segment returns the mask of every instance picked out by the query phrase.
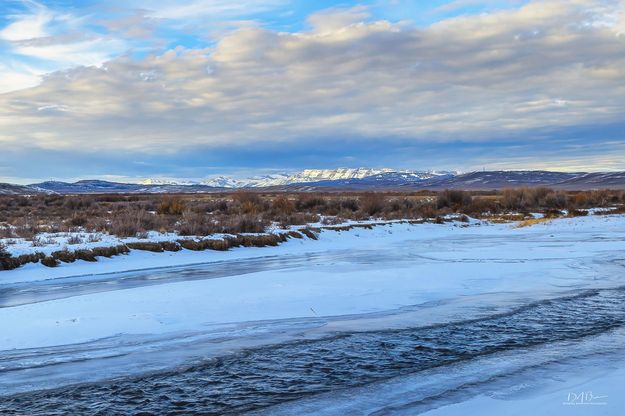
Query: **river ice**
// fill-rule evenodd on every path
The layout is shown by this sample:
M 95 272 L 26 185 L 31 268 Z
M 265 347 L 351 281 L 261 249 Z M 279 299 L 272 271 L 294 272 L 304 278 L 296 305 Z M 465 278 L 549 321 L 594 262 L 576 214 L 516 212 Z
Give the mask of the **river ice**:
M 527 228 L 517 228 L 510 224 L 397 224 L 341 232 L 323 231 L 318 240 L 292 240 L 278 247 L 255 249 L 243 248 L 225 252 L 138 253 L 94 263 L 78 263 L 52 270 L 36 265 L 0 274 L 0 380 L 3 396 L 69 385 L 164 371 L 243 350 L 305 339 L 323 339 L 334 334 L 423 327 L 492 316 L 539 301 L 577 295 L 591 289 L 607 289 L 625 286 L 625 216 L 594 216 L 557 220 Z M 522 351 L 527 360 L 520 366 L 519 350 L 509 349 L 448 367 L 424 370 L 345 389 L 338 394 L 309 395 L 287 404 L 269 405 L 262 412 L 303 412 L 307 405 L 316 414 L 344 414 L 346 399 L 355 414 L 412 414 L 426 412 L 439 415 L 515 413 L 522 414 L 530 408 L 551 413 L 621 414 L 622 402 L 617 397 L 623 379 L 620 326 L 560 347 L 557 340 Z M 569 393 L 590 392 L 598 396 L 608 395 L 604 405 L 565 405 Z M 453 390 L 449 383 L 450 368 L 456 377 Z M 495 381 L 484 375 L 491 371 L 500 374 Z M 540 373 L 541 383 L 534 382 Z

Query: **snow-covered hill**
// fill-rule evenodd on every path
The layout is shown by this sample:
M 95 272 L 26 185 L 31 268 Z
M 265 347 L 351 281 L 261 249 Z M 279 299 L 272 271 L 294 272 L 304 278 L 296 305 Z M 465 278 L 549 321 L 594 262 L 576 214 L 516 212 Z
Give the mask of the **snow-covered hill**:
M 158 178 L 149 178 L 151 179 L 146 179 L 138 182 L 139 185 L 159 186 L 168 185 L 181 185 L 185 186 L 190 185 L 196 185 L 198 182 L 183 180 L 178 180 Z
M 230 188 L 254 188 L 272 186 L 280 186 L 289 183 L 290 174 L 284 173 L 280 174 L 275 174 L 260 176 L 256 176 L 243 179 L 237 179 L 225 176 L 220 176 L 202 181 L 202 184 L 208 186 Z
M 234 179 L 230 177 L 223 176 L 219 176 L 213 178 L 207 179 L 201 182 L 201 184 L 212 187 L 225 188 L 236 188 L 244 186 L 241 181 Z
M 429 179 L 440 176 L 449 176 L 451 172 L 421 171 L 399 170 L 387 168 L 338 168 L 336 169 L 308 169 L 294 173 L 283 173 L 252 177 L 245 179 L 235 179 L 223 176 L 208 179 L 202 182 L 202 184 L 215 187 L 238 188 L 252 188 L 286 186 L 290 185 L 323 182 L 336 182 L 338 185 L 344 181 L 361 180 L 375 177 L 383 175 L 389 177 L 394 175 L 405 180 L 420 180 Z
M 45 190 L 36 187 L 30 186 L 24 186 L 4 183 L 0 183 L 0 195 L 17 195 L 34 194 L 45 193 Z

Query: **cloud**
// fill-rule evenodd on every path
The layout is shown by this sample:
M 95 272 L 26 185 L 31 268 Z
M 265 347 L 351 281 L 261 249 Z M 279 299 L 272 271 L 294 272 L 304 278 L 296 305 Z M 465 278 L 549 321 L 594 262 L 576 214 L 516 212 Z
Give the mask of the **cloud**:
M 150 0 L 130 0 L 122 3 L 124 7 L 135 8 L 145 10 L 147 15 L 154 18 L 163 19 L 194 19 L 202 17 L 217 18 L 228 18 L 268 11 L 285 4 L 287 0 L 242 0 L 238 1 L 224 0 L 187 0 L 183 1 L 175 0 L 161 0 L 157 2 Z
M 36 4 L 31 9 L 34 13 L 13 16 L 13 21 L 3 29 L 0 32 L 0 39 L 11 41 L 20 41 L 44 37 L 48 35 L 47 28 L 52 19 L 52 15 L 42 6 Z
M 41 80 L 40 76 L 42 73 L 22 63 L 11 60 L 10 61 L 0 62 L 0 92 L 18 89 L 33 87 L 39 84 Z
M 50 42 L 40 43 L 33 42 L 15 45 L 14 49 L 14 53 L 43 61 L 52 63 L 56 66 L 68 68 L 79 66 L 99 65 L 122 52 L 126 49 L 126 45 L 118 39 L 109 39 L 98 37 L 92 38 L 78 39 L 68 42 L 50 39 Z
M 291 146 L 324 138 L 324 144 L 349 138 L 353 144 L 373 142 L 447 143 L 456 140 L 498 143 L 527 132 L 527 142 L 549 141 L 549 137 L 531 135 L 538 128 L 569 128 L 582 124 L 601 125 L 623 119 L 625 106 L 625 42 L 618 19 L 605 20 L 604 10 L 623 10 L 623 1 L 535 1 L 517 9 L 447 19 L 424 29 L 369 18 L 365 9 L 338 10 L 310 16 L 311 29 L 293 33 L 283 33 L 259 27 L 240 28 L 221 37 L 214 46 L 203 49 L 179 48 L 140 59 L 125 56 L 105 62 L 101 67 L 81 67 L 48 75 L 39 87 L 0 95 L 0 146 L 29 146 L 44 149 L 84 149 L 94 152 L 133 152 L 149 154 L 172 154 L 197 147 L 214 148 L 271 145 Z
M 63 13 L 56 12 L 39 3 L 31 1 L 23 1 L 25 8 L 21 13 L 8 16 L 10 23 L 0 31 L 0 56 L 4 62 L 0 67 L 0 93 L 27 88 L 37 85 L 47 73 L 85 65 L 98 65 L 126 51 L 129 47 L 124 41 L 94 32 L 86 28 L 87 24 L 85 18 Z
M 506 1 L 496 0 L 455 0 L 443 4 L 434 9 L 432 13 L 447 13 L 454 12 L 465 9 L 489 9 L 504 6 L 510 7 L 520 5 L 524 0 L 510 0 Z
M 327 32 L 331 34 L 347 29 L 352 25 L 360 23 L 368 19 L 369 15 L 368 9 L 363 6 L 359 6 L 349 9 L 330 9 L 318 12 L 312 15 L 307 19 L 316 32 L 321 33 Z
M 6 63 L 0 67 L 0 93 L 32 87 L 42 80 L 44 74 L 80 66 L 97 65 L 126 53 L 143 53 L 163 49 L 166 45 L 187 41 L 195 37 L 207 43 L 213 34 L 243 23 L 232 20 L 274 10 L 286 5 L 288 0 L 247 0 L 236 2 L 221 0 L 163 0 L 158 2 L 143 0 L 113 0 L 88 7 L 77 3 L 69 12 L 61 9 L 63 4 L 47 0 L 13 0 L 12 7 L 0 5 L 0 13 L 5 6 L 8 11 L 0 23 L 8 22 L 5 27 L 0 26 L 0 59 Z M 256 24 L 248 21 L 247 25 Z

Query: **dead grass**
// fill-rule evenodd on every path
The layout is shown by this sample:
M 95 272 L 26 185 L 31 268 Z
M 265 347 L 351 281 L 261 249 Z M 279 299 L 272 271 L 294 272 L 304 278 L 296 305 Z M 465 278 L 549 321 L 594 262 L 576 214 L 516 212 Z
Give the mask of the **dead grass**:
M 555 218 L 551 217 L 544 217 L 540 218 L 533 218 L 524 220 L 520 222 L 516 225 L 516 228 L 521 228 L 533 226 L 539 224 L 551 222 Z
M 496 221 L 515 220 L 506 218 L 511 211 L 525 216 L 531 212 L 568 211 L 575 214 L 588 207 L 622 207 L 625 202 L 625 191 L 562 192 L 543 188 L 522 188 L 493 192 L 470 192 L 453 190 L 438 192 L 357 192 L 271 193 L 244 191 L 216 194 L 144 195 L 70 195 L 0 196 L 0 234 L 4 238 L 27 238 L 32 240 L 42 232 L 65 232 L 79 228 L 83 232 L 99 232 L 124 237 L 131 237 L 144 234 L 149 231 L 176 232 L 181 235 L 206 236 L 217 233 L 263 233 L 272 222 L 284 227 L 317 222 L 323 217 L 327 223 L 375 218 L 386 220 L 409 219 L 413 220 L 441 218 L 449 214 L 463 214 L 478 218 L 491 218 Z

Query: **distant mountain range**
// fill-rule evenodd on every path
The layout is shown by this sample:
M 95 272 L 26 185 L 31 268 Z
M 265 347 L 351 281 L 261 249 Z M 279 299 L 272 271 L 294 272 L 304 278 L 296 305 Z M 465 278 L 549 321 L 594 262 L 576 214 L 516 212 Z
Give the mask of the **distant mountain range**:
M 200 183 L 208 186 L 232 188 L 260 188 L 324 182 L 356 181 L 379 175 L 391 174 L 402 175 L 408 175 L 415 179 L 429 179 L 439 175 L 446 175 L 450 172 L 437 173 L 437 172 L 402 171 L 386 168 L 381 169 L 363 168 L 339 168 L 322 170 L 308 169 L 292 174 L 285 173 L 262 176 L 258 176 L 242 180 L 238 180 L 222 176 L 217 178 L 206 180 Z
M 230 191 L 236 189 L 257 189 L 279 191 L 384 190 L 401 190 L 410 191 L 427 189 L 431 190 L 454 189 L 477 190 L 491 190 L 518 187 L 533 187 L 544 186 L 558 189 L 577 190 L 602 189 L 625 189 L 625 172 L 577 173 L 542 171 L 484 171 L 465 173 L 442 171 L 420 171 L 360 168 L 354 169 L 341 168 L 329 170 L 305 170 L 292 174 L 277 174 L 255 177 L 243 180 L 222 176 L 208 179 L 201 182 L 151 179 L 136 183 L 123 183 L 95 180 L 83 180 L 73 183 L 50 181 L 28 185 L 0 184 L 0 194 L 12 195 L 46 193 L 63 194 L 116 193 L 202 193 Z

